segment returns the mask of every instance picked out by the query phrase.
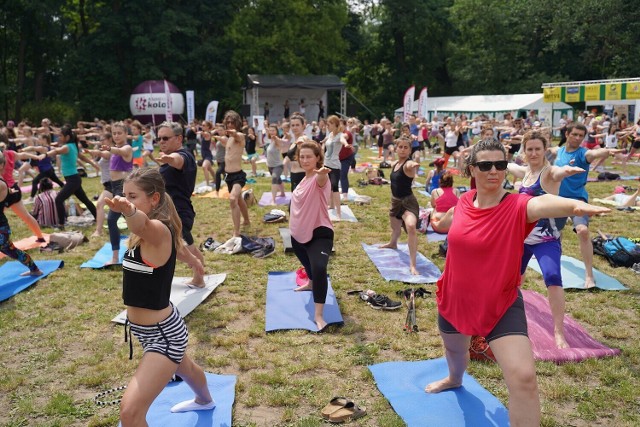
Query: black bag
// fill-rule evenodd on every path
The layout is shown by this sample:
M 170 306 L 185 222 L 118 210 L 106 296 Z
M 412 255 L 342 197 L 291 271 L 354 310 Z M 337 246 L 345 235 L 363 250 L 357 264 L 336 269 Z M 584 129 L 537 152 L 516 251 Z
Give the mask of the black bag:
M 440 244 L 439 245 L 439 252 L 441 256 L 446 257 L 446 256 L 448 249 L 448 238 L 444 238 L 446 239 Z
M 381 168 L 391 168 L 391 164 L 385 161 L 384 161 L 380 163 L 378 167 Z
M 606 181 L 619 180 L 621 175 L 606 171 L 601 173 L 597 176 L 598 181 Z

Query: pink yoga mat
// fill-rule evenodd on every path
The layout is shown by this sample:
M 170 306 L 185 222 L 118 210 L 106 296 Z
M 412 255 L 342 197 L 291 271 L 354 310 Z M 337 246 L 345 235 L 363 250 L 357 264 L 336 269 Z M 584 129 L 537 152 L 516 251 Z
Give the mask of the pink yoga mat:
M 599 342 L 589 335 L 585 329 L 576 321 L 566 314 L 564 323 L 565 331 L 565 336 L 570 348 L 560 349 L 556 347 L 554 338 L 552 317 L 548 301 L 546 297 L 534 291 L 522 290 L 525 304 L 529 336 L 535 359 L 539 360 L 552 361 L 558 363 L 583 361 L 588 358 L 599 358 L 618 355 L 621 350 L 610 348 Z
M 263 207 L 271 205 L 272 200 L 272 194 L 269 192 L 264 192 L 259 200 L 258 205 Z M 286 205 L 290 204 L 292 192 L 286 192 L 284 197 L 277 195 L 276 200 L 276 205 Z

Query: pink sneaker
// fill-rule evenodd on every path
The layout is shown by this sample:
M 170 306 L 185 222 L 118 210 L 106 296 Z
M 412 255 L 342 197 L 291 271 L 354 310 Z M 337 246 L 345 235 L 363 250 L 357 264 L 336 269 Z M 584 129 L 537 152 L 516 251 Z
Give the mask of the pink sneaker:
M 296 270 L 296 282 L 297 286 L 305 286 L 309 283 L 309 279 L 306 272 L 304 267 L 300 267 L 300 268 Z

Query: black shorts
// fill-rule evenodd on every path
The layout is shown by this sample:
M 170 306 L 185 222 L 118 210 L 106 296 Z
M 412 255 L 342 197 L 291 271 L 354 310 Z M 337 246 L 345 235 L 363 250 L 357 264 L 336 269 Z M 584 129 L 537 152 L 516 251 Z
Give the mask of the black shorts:
M 511 154 L 515 154 L 519 152 L 520 151 L 521 143 L 516 143 L 518 144 L 511 143 L 508 152 Z
M 228 187 L 228 191 L 231 193 L 234 185 L 238 184 L 242 189 L 246 183 L 246 173 L 241 170 L 241 171 L 229 173 L 226 174 L 225 181 Z
M 5 205 L 5 207 L 9 207 L 21 201 L 22 197 L 22 193 L 20 187 L 19 187 L 17 182 L 15 182 L 13 186 L 9 187 L 15 191 L 13 192 L 8 192 L 7 196 L 3 202 Z
M 634 140 L 632 144 L 632 148 L 635 149 L 640 149 L 640 140 Z
M 498 322 L 494 328 L 485 338 L 487 342 L 509 335 L 519 335 L 528 336 L 527 322 L 525 314 L 523 296 L 518 288 L 518 295 L 515 301 L 507 310 L 503 316 Z M 455 327 L 451 324 L 438 313 L 438 326 L 440 331 L 445 334 L 459 334 Z
M 194 221 L 194 217 L 193 214 L 189 214 L 178 212 L 180 218 L 182 223 L 182 236 L 187 246 L 194 244 L 194 239 L 191 233 Z
M 424 145 L 420 146 L 420 145 L 411 148 L 411 155 L 418 151 L 422 151 L 424 149 Z
M 458 151 L 458 146 L 452 147 L 446 147 L 445 145 L 445 154 L 452 155 L 456 152 Z
M 102 183 L 105 192 L 106 191 L 107 191 L 113 194 L 111 183 L 111 181 L 107 181 Z

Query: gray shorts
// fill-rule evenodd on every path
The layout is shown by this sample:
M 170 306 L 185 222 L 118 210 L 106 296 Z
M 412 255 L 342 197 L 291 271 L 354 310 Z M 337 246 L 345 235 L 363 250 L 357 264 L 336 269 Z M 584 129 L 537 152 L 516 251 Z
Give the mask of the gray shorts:
M 571 216 L 573 224 L 573 231 L 576 232 L 576 227 L 581 224 L 588 227 L 589 223 L 589 215 L 583 216 Z M 568 218 L 566 216 L 561 218 L 555 218 L 555 223 L 558 230 L 562 230 L 565 226 Z
M 279 165 L 279 166 L 272 167 L 268 167 L 268 169 L 271 175 L 271 182 L 273 185 L 277 185 L 282 184 L 282 180 L 281 177 L 283 170 L 283 165 Z

